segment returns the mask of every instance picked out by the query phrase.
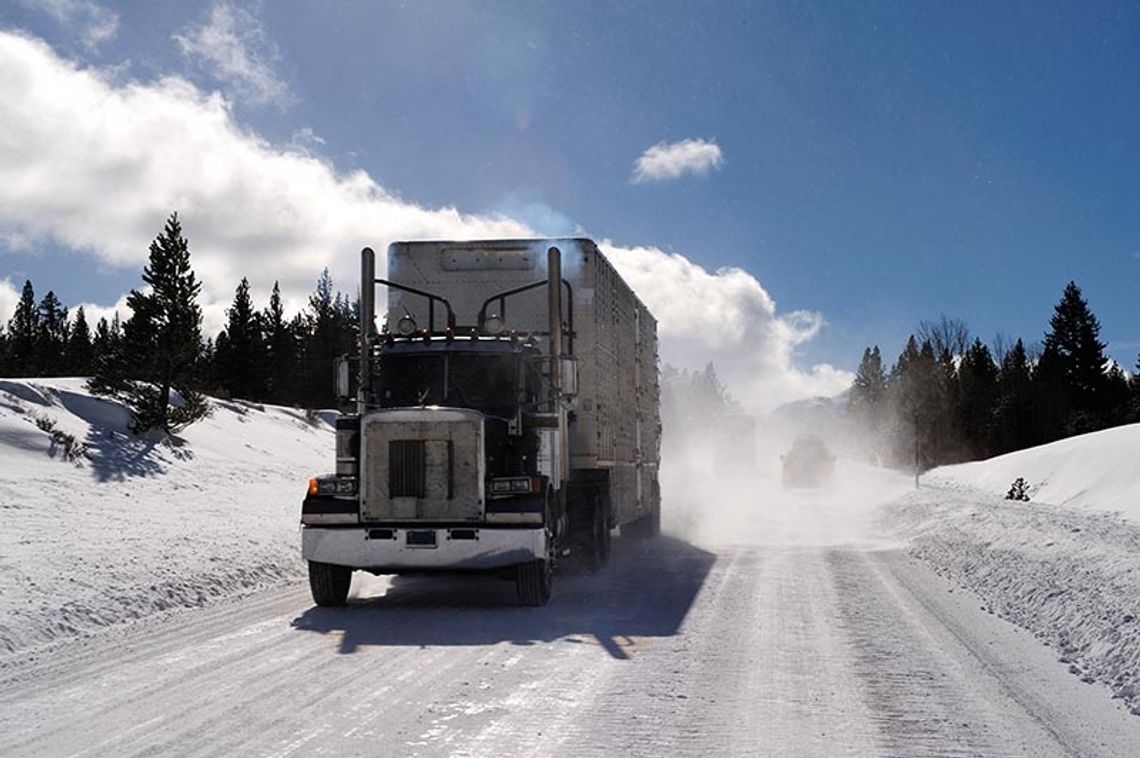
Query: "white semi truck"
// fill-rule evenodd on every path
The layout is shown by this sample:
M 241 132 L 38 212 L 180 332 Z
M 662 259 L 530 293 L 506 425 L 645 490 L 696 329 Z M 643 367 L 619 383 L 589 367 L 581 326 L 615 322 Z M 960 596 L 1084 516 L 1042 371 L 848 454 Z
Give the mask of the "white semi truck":
M 308 564 L 313 600 L 319 605 L 344 605 L 354 569 L 378 574 L 487 571 L 513 578 L 521 604 L 542 605 L 549 600 L 555 567 L 568 561 L 593 570 L 607 562 L 611 531 L 620 526 L 623 536 L 653 537 L 660 529 L 659 449 L 660 427 L 656 321 L 590 239 L 397 242 L 388 247 L 388 279 L 376 279 L 374 251 L 362 250 L 361 327 L 354 410 L 336 420 L 336 473 L 312 478 L 302 508 L 302 553 Z M 387 318 L 382 329 L 374 327 L 376 286 L 387 289 Z

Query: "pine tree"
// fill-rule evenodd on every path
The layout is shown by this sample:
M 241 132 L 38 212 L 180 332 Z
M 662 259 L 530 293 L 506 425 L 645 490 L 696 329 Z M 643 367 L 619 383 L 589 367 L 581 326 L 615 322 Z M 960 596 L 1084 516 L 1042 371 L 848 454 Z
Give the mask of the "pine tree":
M 216 352 L 217 384 L 226 390 L 230 397 L 238 397 L 250 400 L 260 400 L 264 398 L 265 384 L 265 354 L 259 313 L 255 311 L 250 297 L 248 280 L 244 277 L 236 290 L 233 304 L 227 311 L 227 326 L 216 342 Z
M 92 342 L 92 358 L 91 377 L 87 383 L 90 390 L 98 394 L 113 394 L 125 379 L 119 375 L 124 366 L 119 356 L 120 337 L 113 337 L 110 325 L 105 317 L 101 317 L 97 323 Z
M 737 403 L 731 398 L 716 372 L 713 362 L 708 362 L 703 372 L 692 374 L 692 389 L 696 405 L 697 412 L 706 420 L 714 419 L 738 411 Z
M 41 376 L 59 376 L 65 371 L 65 354 L 69 332 L 68 311 L 62 305 L 53 291 L 49 291 L 39 305 L 39 326 L 36 339 Z
M 1123 370 L 1112 361 L 1105 375 L 1105 395 L 1102 405 L 1101 424 L 1105 427 L 1117 426 L 1129 422 L 1131 391 L 1129 379 Z
M 935 351 L 931 345 L 932 353 L 936 356 L 932 392 L 928 414 L 930 454 L 930 466 L 959 462 L 972 456 L 964 439 L 961 410 L 963 403 L 958 373 L 957 357 L 964 357 L 967 349 L 954 353 L 947 348 Z
M 8 355 L 9 352 L 8 339 L 4 326 L 0 324 L 0 377 L 7 377 L 12 375 Z
M 852 398 L 857 398 L 858 402 L 873 406 L 881 402 L 886 388 L 886 375 L 883 368 L 880 349 L 876 344 L 873 348 L 869 347 L 865 349 L 854 381 Z
M 994 362 L 988 347 L 976 338 L 974 342 L 966 352 L 958 369 L 958 419 L 969 458 L 987 457 L 992 454 L 995 443 L 994 410 L 997 403 L 999 370 Z
M 81 306 L 77 308 L 74 324 L 72 325 L 65 355 L 65 363 L 67 374 L 75 376 L 88 376 L 93 368 L 93 347 L 90 331 L 86 320 L 85 309 Z
M 263 313 L 262 322 L 264 326 L 267 357 L 267 398 L 271 403 L 283 404 L 293 402 L 295 395 L 297 366 L 298 362 L 296 336 L 285 318 L 280 292 L 279 282 L 275 282 L 267 310 Z
M 1045 336 L 1044 346 L 1038 372 L 1050 386 L 1044 389 L 1061 391 L 1061 401 L 1052 407 L 1060 416 L 1053 421 L 1060 425 L 1055 431 L 1057 436 L 1087 432 L 1104 426 L 1110 402 L 1106 372 L 1108 360 L 1104 352 L 1105 344 L 1099 340 L 1100 326 L 1075 282 L 1069 281 L 1050 321 L 1050 330 Z
M 308 407 L 332 407 L 336 402 L 332 368 L 336 357 L 344 352 L 341 348 L 341 329 L 339 307 L 333 288 L 333 282 L 326 267 L 319 278 L 314 293 L 310 295 L 308 311 L 305 316 L 303 359 L 303 388 L 300 401 Z
M 1138 356 L 1130 384 L 1131 390 L 1131 396 L 1130 411 L 1128 420 L 1133 423 L 1140 422 L 1140 356 Z
M 994 436 L 995 452 L 1000 454 L 1022 449 L 1033 444 L 1034 421 L 1035 417 L 1033 399 L 1032 377 L 1028 356 L 1022 340 L 1018 339 L 1002 361 L 998 377 L 998 394 L 994 411 Z
M 848 400 L 848 411 L 868 432 L 876 432 L 881 426 L 884 415 L 887 386 L 887 377 L 883 368 L 880 348 L 876 345 L 864 350 Z
M 97 372 L 99 366 L 106 364 L 114 355 L 119 348 L 119 343 L 121 339 L 121 329 L 119 325 L 118 313 L 116 312 L 113 317 L 113 321 L 110 325 L 105 317 L 101 317 L 96 326 L 95 334 L 92 338 L 92 371 Z
M 202 349 L 201 312 L 196 300 L 201 286 L 190 267 L 189 249 L 176 213 L 168 219 L 163 232 L 150 244 L 148 265 L 144 269 L 142 277 L 148 287 L 147 291 L 131 290 L 126 301 L 133 313 L 124 326 L 119 359 L 110 376 L 95 376 L 90 384 L 94 391 L 111 391 L 123 395 L 134 407 L 136 418 L 133 426 L 136 432 L 152 429 L 175 432 L 207 414 L 208 407 L 203 397 L 193 388 L 191 370 Z M 177 407 L 171 407 L 172 390 L 182 397 Z
M 894 413 L 894 435 L 896 456 L 901 462 L 912 463 L 920 470 L 928 469 L 934 462 L 939 421 L 943 402 L 940 374 L 942 370 L 929 341 L 924 341 L 920 347 L 912 334 L 892 371 L 889 383 L 891 403 Z
M 703 371 L 680 370 L 667 364 L 662 368 L 661 389 L 662 417 L 671 428 L 686 430 L 686 434 L 700 434 L 715 428 L 719 420 L 728 415 L 740 413 L 739 404 L 730 396 L 717 374 L 713 362 L 708 362 Z
M 214 393 L 218 393 L 217 351 L 214 339 L 207 338 L 204 343 L 200 355 L 191 368 L 191 373 L 193 377 L 193 384 L 196 389 L 206 390 L 207 388 Z
M 10 372 L 13 377 L 21 377 L 38 376 L 40 369 L 40 360 L 37 352 L 40 317 L 35 301 L 34 289 L 31 281 L 27 280 L 24 285 L 21 296 L 15 312 L 8 324 L 8 357 Z
M 291 403 L 295 405 L 313 407 L 311 389 L 308 385 L 309 373 L 308 368 L 314 343 L 312 335 L 312 320 L 308 311 L 304 310 L 294 315 L 289 324 L 289 330 L 295 341 L 296 351 L 296 371 L 295 378 L 291 383 L 293 390 L 291 397 Z

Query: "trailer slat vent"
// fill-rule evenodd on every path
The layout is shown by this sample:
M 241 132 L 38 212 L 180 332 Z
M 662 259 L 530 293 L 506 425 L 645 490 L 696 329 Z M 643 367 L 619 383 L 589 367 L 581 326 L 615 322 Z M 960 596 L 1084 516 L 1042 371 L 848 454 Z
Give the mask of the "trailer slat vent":
M 423 498 L 426 490 L 426 458 L 424 440 L 390 440 L 389 445 L 389 496 Z

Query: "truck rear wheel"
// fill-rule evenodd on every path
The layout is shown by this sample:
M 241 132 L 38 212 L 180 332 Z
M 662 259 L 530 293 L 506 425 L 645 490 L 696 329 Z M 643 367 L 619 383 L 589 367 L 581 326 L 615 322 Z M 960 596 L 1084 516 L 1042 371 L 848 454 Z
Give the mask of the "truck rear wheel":
M 604 477 L 585 475 L 571 481 L 567 499 L 569 526 L 564 545 L 569 549 L 568 563 L 574 570 L 593 572 L 601 569 L 607 564 L 610 554 L 611 536 L 608 480 Z
M 592 570 L 599 570 L 608 564 L 611 552 L 612 534 L 609 519 L 608 498 L 599 498 L 595 505 L 594 512 L 594 536 L 592 562 Z
M 539 559 L 516 566 L 516 587 L 518 599 L 521 605 L 536 607 L 546 605 L 551 596 L 552 580 L 552 565 L 549 560 Z
M 346 567 L 312 561 L 308 562 L 310 587 L 313 600 L 318 606 L 341 606 L 345 605 L 351 581 L 352 569 Z

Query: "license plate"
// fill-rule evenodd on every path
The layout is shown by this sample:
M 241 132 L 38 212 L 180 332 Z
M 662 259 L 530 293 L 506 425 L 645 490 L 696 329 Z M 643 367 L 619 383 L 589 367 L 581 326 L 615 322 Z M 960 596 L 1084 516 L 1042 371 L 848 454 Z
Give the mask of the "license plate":
M 406 532 L 406 544 L 409 547 L 422 548 L 435 548 L 437 544 L 436 530 L 410 530 Z

